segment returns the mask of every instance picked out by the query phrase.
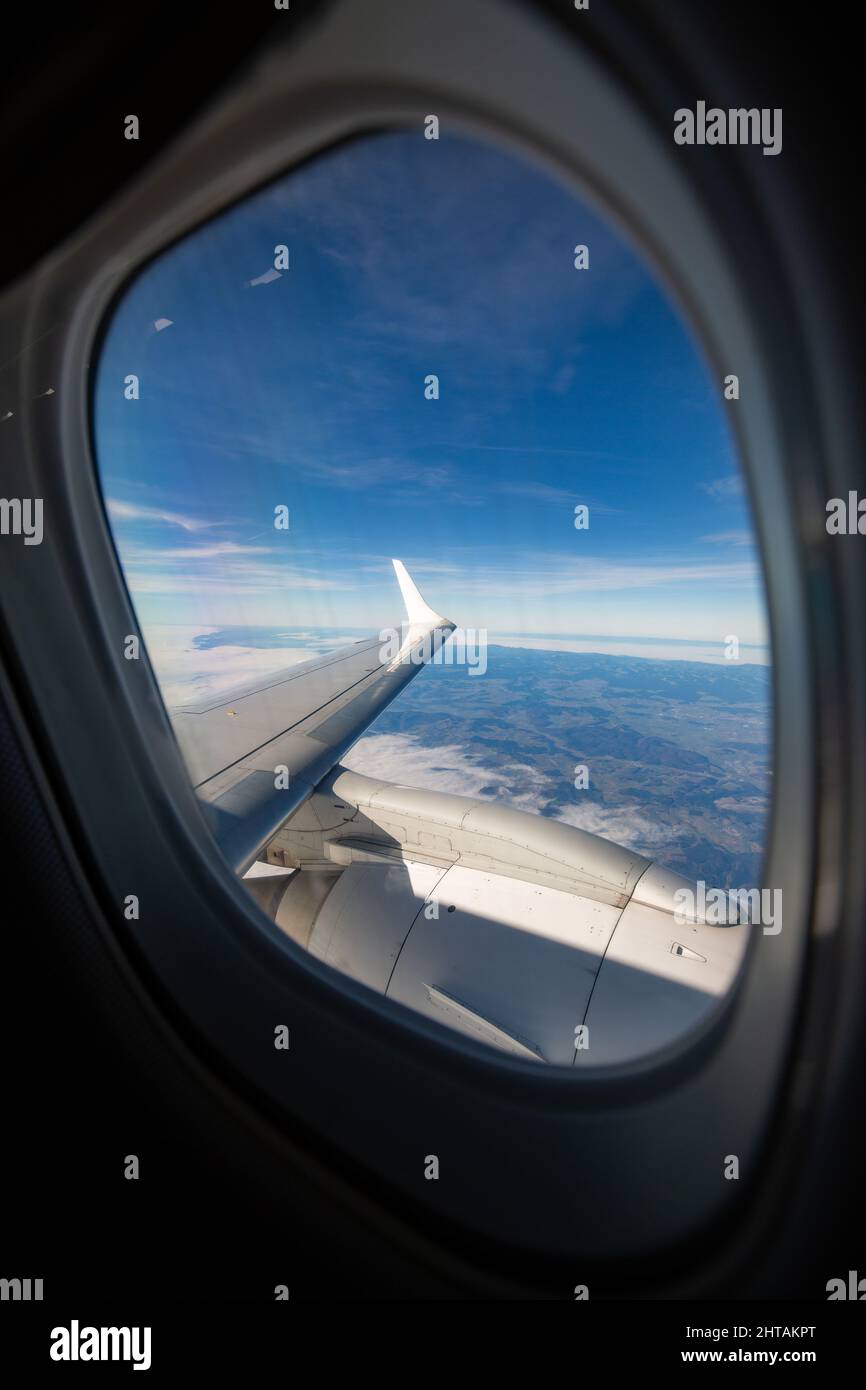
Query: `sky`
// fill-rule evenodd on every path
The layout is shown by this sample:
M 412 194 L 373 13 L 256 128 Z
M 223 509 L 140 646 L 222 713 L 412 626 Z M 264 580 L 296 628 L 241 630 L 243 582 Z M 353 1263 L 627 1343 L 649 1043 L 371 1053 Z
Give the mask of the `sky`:
M 490 641 L 531 635 L 535 644 L 607 650 L 610 638 L 687 640 L 714 650 L 734 633 L 745 646 L 767 642 L 760 563 L 721 394 L 678 311 L 634 249 L 588 203 L 524 157 L 460 136 L 427 141 L 420 130 L 367 136 L 317 158 L 203 227 L 150 264 L 123 296 L 105 338 L 95 385 L 95 448 L 112 527 L 143 630 L 171 624 L 187 632 L 242 625 L 371 630 L 398 622 L 404 615 L 389 558 L 402 558 L 432 606 L 463 627 L 488 629 Z M 270 277 L 278 244 L 289 247 L 290 268 Z M 574 269 L 574 246 L 589 246 L 589 270 Z M 439 375 L 439 400 L 424 399 L 425 377 Z M 125 400 L 124 381 L 138 375 L 140 399 Z M 573 526 L 577 504 L 589 506 L 589 528 Z M 289 508 L 289 530 L 273 527 L 277 506 Z

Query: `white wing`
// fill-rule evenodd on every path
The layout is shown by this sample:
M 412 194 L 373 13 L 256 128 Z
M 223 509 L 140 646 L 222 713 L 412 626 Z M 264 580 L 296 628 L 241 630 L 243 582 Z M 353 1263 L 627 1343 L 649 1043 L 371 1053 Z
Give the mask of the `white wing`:
M 451 635 L 455 625 L 428 606 L 402 564 L 395 560 L 394 566 L 406 606 L 408 622 L 399 630 L 399 640 L 388 643 L 379 636 L 270 675 L 257 684 L 241 687 L 202 702 L 168 710 L 197 794 L 205 804 L 217 841 L 233 868 L 242 873 L 283 823 L 310 795 L 314 788 Z

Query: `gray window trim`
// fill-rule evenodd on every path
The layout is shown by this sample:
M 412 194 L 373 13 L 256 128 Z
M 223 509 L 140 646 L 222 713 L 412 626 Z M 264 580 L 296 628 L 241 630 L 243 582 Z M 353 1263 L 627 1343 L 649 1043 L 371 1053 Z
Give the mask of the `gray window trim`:
M 308 1134 L 341 1152 L 409 1204 L 427 1203 L 443 1221 L 530 1252 L 579 1252 L 585 1258 L 639 1257 L 723 1223 L 758 1169 L 793 1031 L 808 945 L 817 842 L 831 855 L 816 778 L 815 652 L 821 649 L 823 699 L 839 691 L 831 603 L 817 632 L 821 585 L 834 583 L 826 535 L 803 529 L 804 508 L 823 508 L 820 460 L 828 447 L 814 400 L 811 362 L 821 339 L 785 317 L 789 284 L 766 225 L 747 246 L 711 215 L 690 162 L 594 55 L 518 7 L 492 1 L 354 0 L 334 7 L 290 52 L 273 51 L 143 178 L 3 303 L 3 360 L 23 341 L 34 346 L 18 355 L 19 451 L 10 473 L 46 502 L 46 542 L 29 552 L 3 555 L 3 618 L 22 663 L 55 777 L 51 788 L 96 847 L 111 949 L 142 967 L 167 1012 L 184 1017 L 209 1050 Z M 715 373 L 738 372 L 742 398 L 731 413 L 764 551 L 774 655 L 776 788 L 765 883 L 783 890 L 786 923 L 779 937 L 755 937 L 739 987 L 701 1036 L 637 1067 L 576 1075 L 500 1058 L 334 977 L 264 924 L 244 891 L 214 854 L 147 664 L 121 660 L 122 636 L 136 627 L 100 498 L 90 440 L 91 374 L 106 313 L 130 276 L 160 250 L 247 193 L 334 143 L 368 130 L 421 121 L 428 110 L 538 155 L 617 218 L 662 273 L 696 328 Z M 448 1181 L 417 1182 L 425 1152 L 439 1152 Z M 513 1196 L 506 1230 L 493 1168 L 508 1170 Z M 125 923 L 120 904 L 144 883 L 141 921 Z M 268 1044 L 279 1021 L 292 1028 L 288 1059 Z M 723 1158 L 738 1153 L 744 1183 L 722 1181 Z M 829 932 L 834 903 L 823 900 L 815 930 Z M 56 388 L 49 407 L 35 398 L 49 380 Z M 424 1094 L 423 1115 L 400 1099 Z M 800 466 L 800 495 L 792 487 L 794 456 Z

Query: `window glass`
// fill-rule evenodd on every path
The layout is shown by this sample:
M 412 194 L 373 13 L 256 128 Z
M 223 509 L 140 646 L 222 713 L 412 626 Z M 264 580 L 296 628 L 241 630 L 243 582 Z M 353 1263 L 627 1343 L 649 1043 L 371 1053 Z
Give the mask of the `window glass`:
M 150 264 L 127 289 L 108 327 L 95 382 L 95 448 L 108 514 L 144 641 L 198 793 L 210 808 L 219 843 L 266 913 L 319 961 L 463 1034 L 518 1057 L 564 1065 L 628 1061 L 690 1030 L 732 984 L 754 914 L 767 828 L 770 780 L 770 658 L 759 552 L 726 415 L 737 384 L 714 377 L 670 297 L 623 234 L 547 170 L 502 148 L 430 128 L 367 136 L 322 155 L 208 223 Z

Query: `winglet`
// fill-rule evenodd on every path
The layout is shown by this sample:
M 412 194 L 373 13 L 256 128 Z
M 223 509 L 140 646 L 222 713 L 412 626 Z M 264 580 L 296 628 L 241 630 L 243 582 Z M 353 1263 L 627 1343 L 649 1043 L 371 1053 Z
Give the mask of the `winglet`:
M 419 625 L 431 626 L 450 625 L 450 621 L 436 612 L 426 603 L 402 562 L 396 559 L 391 559 L 404 601 L 409 622 L 412 626 Z

